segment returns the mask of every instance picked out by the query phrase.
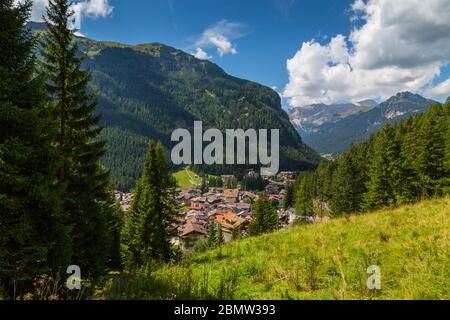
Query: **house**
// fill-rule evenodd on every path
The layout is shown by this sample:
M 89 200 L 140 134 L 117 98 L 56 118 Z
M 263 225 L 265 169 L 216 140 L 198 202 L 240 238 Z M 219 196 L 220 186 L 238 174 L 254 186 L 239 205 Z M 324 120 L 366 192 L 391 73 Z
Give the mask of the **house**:
M 237 229 L 238 228 L 243 228 L 247 221 L 246 219 L 240 217 L 236 214 L 232 212 L 227 212 L 223 214 L 216 214 L 215 219 L 216 221 L 222 229 L 224 237 L 225 242 L 228 242 L 232 240 L 232 236 L 233 230 Z
M 183 244 L 183 249 L 186 249 L 191 247 L 195 242 L 199 240 L 206 239 L 207 235 L 207 231 L 205 227 L 204 226 L 197 223 L 189 222 L 187 223 L 181 227 L 180 233 L 179 235 L 182 240 Z
M 191 204 L 190 206 L 192 210 L 196 210 L 199 211 L 203 210 L 207 208 L 207 199 L 203 197 L 197 197 L 191 199 Z
M 297 176 L 297 173 L 295 172 L 280 172 L 277 176 L 277 177 L 286 182 L 293 181 L 295 181 Z
M 266 193 L 270 196 L 271 195 L 276 195 L 280 192 L 281 188 L 281 186 L 277 184 L 273 183 L 269 183 L 265 188 Z
M 224 199 L 226 203 L 237 203 L 239 200 L 240 189 L 225 189 L 224 192 Z

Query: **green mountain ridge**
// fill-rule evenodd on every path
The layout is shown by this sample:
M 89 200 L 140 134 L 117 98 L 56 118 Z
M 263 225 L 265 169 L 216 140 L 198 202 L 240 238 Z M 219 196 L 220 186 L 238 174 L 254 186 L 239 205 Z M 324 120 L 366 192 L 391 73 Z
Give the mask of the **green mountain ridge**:
M 193 56 L 180 50 L 158 43 L 129 45 L 113 42 L 103 42 L 81 37 L 77 39 L 80 50 L 88 56 L 83 65 L 92 72 L 91 86 L 98 93 L 99 111 L 102 115 L 102 124 L 105 128 L 101 138 L 107 141 L 109 150 L 104 159 L 104 163 L 111 171 L 113 182 L 118 189 L 128 190 L 134 186 L 135 181 L 141 172 L 146 148 L 149 139 L 159 139 L 168 150 L 175 144 L 170 141 L 172 131 L 178 128 L 192 129 L 195 120 L 201 120 L 205 130 L 209 128 L 228 129 L 280 129 L 280 170 L 306 170 L 314 168 L 320 159 L 317 153 L 303 143 L 282 107 L 279 95 L 272 89 L 248 80 L 243 80 L 229 75 L 217 65 L 211 62 L 197 59 Z M 32 24 L 31 28 L 38 29 L 39 24 Z

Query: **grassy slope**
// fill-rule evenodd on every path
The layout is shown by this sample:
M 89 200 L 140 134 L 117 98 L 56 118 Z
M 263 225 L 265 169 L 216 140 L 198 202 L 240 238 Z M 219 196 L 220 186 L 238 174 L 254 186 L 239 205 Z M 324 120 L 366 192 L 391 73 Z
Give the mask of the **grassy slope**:
M 186 187 L 197 186 L 201 185 L 201 179 L 196 173 L 192 171 L 187 168 L 184 169 L 179 171 L 175 173 L 174 174 L 175 177 L 177 182 L 178 187 L 184 188 Z
M 413 206 L 390 210 L 385 210 L 366 215 L 339 219 L 323 224 L 297 227 L 293 229 L 229 244 L 223 248 L 190 257 L 184 266 L 167 267 L 134 279 L 135 284 L 112 285 L 108 298 L 131 298 L 135 299 L 156 298 L 212 298 L 245 299 L 450 299 L 450 253 L 450 198 L 438 200 L 427 201 Z M 368 276 L 365 271 L 369 265 L 380 265 L 382 274 L 382 291 L 370 293 L 366 285 Z

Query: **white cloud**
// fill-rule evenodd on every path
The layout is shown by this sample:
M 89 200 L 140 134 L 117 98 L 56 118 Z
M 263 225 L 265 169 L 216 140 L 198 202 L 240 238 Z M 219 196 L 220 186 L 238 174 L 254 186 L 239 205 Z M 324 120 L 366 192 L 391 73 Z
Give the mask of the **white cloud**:
M 441 83 L 434 87 L 431 87 L 425 91 L 425 95 L 432 97 L 445 98 L 450 97 L 450 78 Z
M 353 11 L 363 23 L 360 27 L 354 29 L 347 38 L 342 35 L 338 35 L 331 39 L 329 43 L 323 45 L 313 40 L 304 43 L 294 57 L 286 62 L 289 75 L 289 82 L 282 95 L 288 99 L 292 108 L 314 103 L 332 103 L 342 100 L 360 100 L 368 98 L 386 98 L 400 91 L 406 90 L 420 92 L 430 85 L 434 78 L 438 76 L 442 67 L 450 62 L 450 0 L 404 0 L 400 1 L 380 0 L 356 0 L 351 7 Z
M 78 2 L 73 5 L 74 11 L 80 11 L 83 16 L 94 18 L 101 17 L 106 17 L 110 15 L 113 11 L 113 7 L 109 4 L 109 0 L 88 0 L 84 1 Z
M 207 60 L 211 59 L 211 55 L 210 57 L 207 52 L 206 52 L 202 49 L 201 48 L 197 48 L 195 52 L 191 53 L 198 59 L 203 60 Z
M 215 48 L 217 49 L 218 54 L 222 57 L 227 54 L 231 54 L 234 55 L 238 53 L 236 45 L 232 41 L 239 38 L 244 36 L 248 33 L 247 28 L 244 24 L 223 20 L 208 28 L 202 33 L 200 37 L 194 41 L 194 47 L 202 49 Z
M 79 1 L 74 3 L 72 7 L 75 12 L 80 14 L 81 17 L 87 17 L 91 18 L 106 17 L 112 13 L 113 9 L 108 0 L 85 0 L 83 1 Z M 32 12 L 30 17 L 32 21 L 43 21 L 42 17 L 45 15 L 49 0 L 33 0 L 33 5 Z M 17 3 L 22 0 L 16 0 Z

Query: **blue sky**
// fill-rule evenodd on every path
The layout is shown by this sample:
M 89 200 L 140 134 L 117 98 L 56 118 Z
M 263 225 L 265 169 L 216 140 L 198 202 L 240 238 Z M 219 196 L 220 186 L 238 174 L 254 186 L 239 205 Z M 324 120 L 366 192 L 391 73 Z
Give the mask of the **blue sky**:
M 412 91 L 440 100 L 445 100 L 450 94 L 450 0 L 315 0 L 90 0 L 77 0 L 77 5 L 82 14 L 81 32 L 92 39 L 114 41 L 130 44 L 161 42 L 215 62 L 232 75 L 255 81 L 274 88 L 282 95 L 285 106 L 298 107 L 313 103 L 331 103 L 369 99 L 383 100 L 401 91 Z M 44 7 L 49 0 L 34 0 L 35 6 L 33 16 L 39 16 L 39 7 Z
M 233 41 L 237 47 L 238 54 L 220 57 L 213 48 L 206 51 L 212 56 L 211 60 L 217 63 L 232 75 L 252 80 L 281 89 L 287 84 L 286 60 L 295 54 L 302 42 L 314 38 L 320 39 L 324 36 L 348 31 L 350 26 L 348 10 L 351 1 L 336 1 L 332 0 L 314 1 L 268 0 L 215 1 L 209 0 L 131 0 L 123 1 L 118 0 L 110 2 L 114 9 L 113 15 L 106 19 L 87 19 L 83 21 L 82 32 L 92 38 L 100 40 L 112 40 L 133 44 L 148 42 L 159 42 L 193 52 L 192 41 L 206 29 L 223 20 L 243 24 L 247 29 L 247 35 Z

